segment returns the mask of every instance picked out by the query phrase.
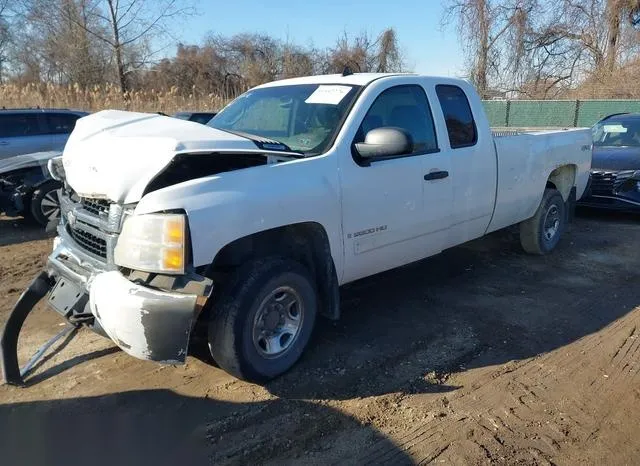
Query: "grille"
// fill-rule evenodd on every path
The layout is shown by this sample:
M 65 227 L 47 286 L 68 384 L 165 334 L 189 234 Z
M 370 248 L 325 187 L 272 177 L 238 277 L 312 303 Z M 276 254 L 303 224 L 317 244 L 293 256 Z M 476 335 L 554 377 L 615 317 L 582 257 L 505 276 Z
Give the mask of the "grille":
M 592 194 L 599 195 L 612 195 L 614 192 L 614 187 L 616 179 L 616 175 L 615 172 L 591 172 L 591 188 Z
M 107 255 L 107 244 L 105 239 L 96 236 L 81 229 L 69 227 L 69 232 L 70 234 L 77 244 L 87 251 L 95 255 L 106 259 Z
M 597 195 L 614 195 L 617 190 L 633 175 L 633 171 L 621 171 L 617 172 L 605 171 L 593 171 L 591 174 L 591 193 Z
M 82 207 L 89 212 L 95 215 L 99 215 L 103 213 L 108 213 L 110 205 L 110 203 L 108 200 L 102 199 L 82 198 L 81 201 Z

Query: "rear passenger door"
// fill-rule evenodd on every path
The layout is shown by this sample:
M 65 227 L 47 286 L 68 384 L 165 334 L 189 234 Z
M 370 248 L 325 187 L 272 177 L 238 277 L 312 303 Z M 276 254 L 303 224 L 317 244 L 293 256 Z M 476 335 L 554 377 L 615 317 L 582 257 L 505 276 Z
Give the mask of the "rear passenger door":
M 47 131 L 51 138 L 51 146 L 50 150 L 63 150 L 67 140 L 70 134 L 73 130 L 76 122 L 79 118 L 79 115 L 68 113 L 61 113 L 51 112 L 45 114 L 45 119 Z
M 439 84 L 434 87 L 445 123 L 447 136 L 442 143 L 442 150 L 447 154 L 451 164 L 451 173 L 453 196 L 450 233 L 447 238 L 448 246 L 454 246 L 483 235 L 491 219 L 495 201 L 497 177 L 497 163 L 494 145 L 489 126 L 479 127 L 471 108 L 479 108 L 482 104 L 475 92 L 466 92 L 462 87 L 452 84 Z M 471 106 L 469 98 L 474 99 Z

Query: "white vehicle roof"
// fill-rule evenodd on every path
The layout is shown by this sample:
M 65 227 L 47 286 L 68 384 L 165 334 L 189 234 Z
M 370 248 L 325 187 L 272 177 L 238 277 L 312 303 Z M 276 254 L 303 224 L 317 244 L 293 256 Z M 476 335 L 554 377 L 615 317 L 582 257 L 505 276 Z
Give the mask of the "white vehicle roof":
M 260 88 L 288 85 L 317 84 L 340 84 L 364 86 L 377 79 L 381 78 L 399 76 L 397 77 L 406 76 L 425 77 L 414 73 L 355 73 L 350 75 L 344 76 L 340 74 L 321 75 L 293 78 L 274 81 L 255 87 Z M 452 78 L 440 78 L 451 82 Z

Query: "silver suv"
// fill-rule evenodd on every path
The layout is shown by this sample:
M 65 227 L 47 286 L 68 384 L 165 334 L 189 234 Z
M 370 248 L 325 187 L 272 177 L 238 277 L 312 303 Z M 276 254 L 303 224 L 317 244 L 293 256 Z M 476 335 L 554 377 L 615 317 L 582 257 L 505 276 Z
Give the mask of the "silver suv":
M 77 119 L 88 114 L 87 112 L 63 109 L 0 109 L 0 160 L 19 155 L 47 151 L 61 151 L 74 127 Z

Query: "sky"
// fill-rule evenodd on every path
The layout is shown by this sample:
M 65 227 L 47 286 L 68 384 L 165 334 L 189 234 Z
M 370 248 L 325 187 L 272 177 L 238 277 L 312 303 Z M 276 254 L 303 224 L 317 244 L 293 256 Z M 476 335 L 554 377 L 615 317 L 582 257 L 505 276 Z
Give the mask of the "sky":
M 424 74 L 447 76 L 460 76 L 463 72 L 463 56 L 454 26 L 441 27 L 441 20 L 443 11 L 442 0 L 322 0 L 318 1 L 272 0 L 200 0 L 196 3 L 197 15 L 187 18 L 176 36 L 184 43 L 198 44 L 209 33 L 227 35 L 246 32 L 265 33 L 280 39 L 303 45 L 311 45 L 320 48 L 334 45 L 337 38 L 346 31 L 354 35 L 362 31 L 375 35 L 390 26 L 395 29 L 409 68 L 413 71 Z

